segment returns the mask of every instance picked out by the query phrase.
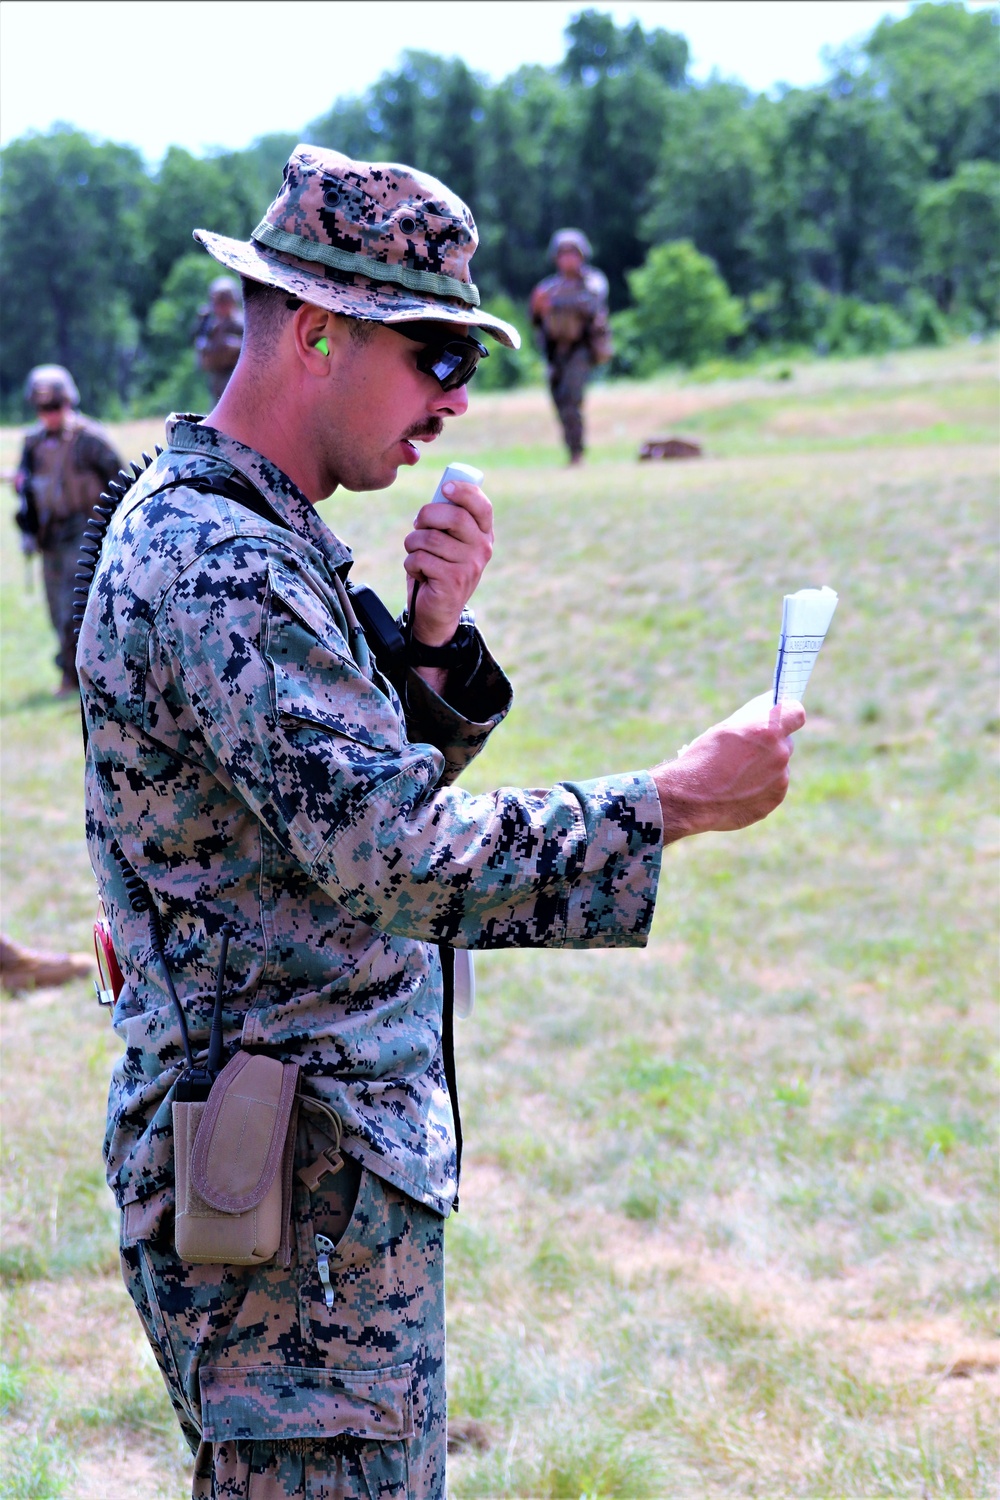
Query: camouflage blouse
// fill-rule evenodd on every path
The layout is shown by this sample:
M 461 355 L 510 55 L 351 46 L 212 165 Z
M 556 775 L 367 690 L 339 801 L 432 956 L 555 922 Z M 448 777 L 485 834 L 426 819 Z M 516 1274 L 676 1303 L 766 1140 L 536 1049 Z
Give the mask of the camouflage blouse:
M 485 648 L 479 673 L 449 704 L 410 671 L 403 705 L 355 635 L 353 655 L 333 576 L 346 577 L 352 557 L 289 478 L 250 448 L 190 418 L 171 418 L 167 449 L 124 498 L 106 538 L 83 623 L 77 656 L 87 725 L 86 812 L 90 855 L 127 981 L 113 1016 L 126 1050 L 113 1071 L 105 1152 L 110 1183 L 125 1214 L 126 1239 L 150 1236 L 172 1202 L 171 1088 L 184 1065 L 179 1027 L 150 945 L 148 916 L 132 913 L 110 845 L 116 838 L 153 897 L 196 1057 L 206 1046 L 223 922 L 237 929 L 228 953 L 225 1015 L 227 1045 L 264 1046 L 302 1066 L 306 1087 L 341 1113 L 347 1151 L 383 1178 L 440 1213 L 448 1213 L 456 1191 L 454 1126 L 441 1053 L 442 987 L 437 942 L 472 948 L 642 945 L 652 919 L 663 832 L 653 779 L 644 771 L 537 790 L 471 795 L 450 784 L 508 711 L 510 685 Z M 259 514 L 212 490 L 242 475 L 266 501 Z

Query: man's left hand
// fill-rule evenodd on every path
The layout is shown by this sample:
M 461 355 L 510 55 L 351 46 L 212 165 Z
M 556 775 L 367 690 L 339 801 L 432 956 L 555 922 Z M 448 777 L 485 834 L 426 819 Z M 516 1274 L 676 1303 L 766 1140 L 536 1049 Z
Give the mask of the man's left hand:
M 420 582 L 413 625 L 414 636 L 423 644 L 434 647 L 445 645 L 453 639 L 463 610 L 476 589 L 493 550 L 493 513 L 491 503 L 480 488 L 470 483 L 453 482 L 444 487 L 450 502 L 427 503 L 421 508 L 404 543 L 407 555 L 404 564 L 410 582 L 408 591 L 411 597 L 413 580 Z

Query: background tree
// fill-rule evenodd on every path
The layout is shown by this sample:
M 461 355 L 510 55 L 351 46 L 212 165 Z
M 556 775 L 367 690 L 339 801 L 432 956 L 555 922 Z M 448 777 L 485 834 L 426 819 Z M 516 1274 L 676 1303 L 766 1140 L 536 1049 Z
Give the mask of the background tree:
M 193 248 L 174 262 L 158 297 L 147 313 L 140 377 L 143 394 L 140 403 L 141 411 L 153 414 L 164 411 L 207 411 L 212 404 L 207 383 L 198 363 L 193 338 L 199 310 L 208 302 L 208 286 L 224 270 L 203 251 Z
M 146 196 L 142 232 L 147 249 L 146 270 L 138 312 L 144 318 L 152 302 L 159 296 L 175 262 L 193 251 L 192 228 L 204 227 L 239 238 L 247 238 L 260 217 L 264 204 L 260 201 L 258 180 L 241 169 L 244 153 L 232 153 L 201 159 L 178 147 L 170 147 L 152 182 L 152 190 Z M 280 180 L 280 166 L 271 193 Z
M 484 296 L 523 316 L 529 289 L 548 271 L 547 246 L 554 229 L 572 224 L 586 231 L 609 281 L 615 314 L 629 307 L 633 275 L 654 248 L 688 243 L 669 260 L 678 286 L 692 246 L 742 309 L 741 351 L 780 342 L 833 350 L 884 347 L 970 328 L 996 325 L 1000 278 L 996 242 L 1000 99 L 996 66 L 997 13 L 948 3 L 918 3 L 905 19 L 881 21 L 866 41 L 830 57 L 826 83 L 769 97 L 714 79 L 700 86 L 689 81 L 685 38 L 585 8 L 567 26 L 565 56 L 556 68 L 524 67 L 494 85 L 456 59 L 411 50 L 359 97 L 341 99 L 300 133 L 265 136 L 241 151 L 196 156 L 174 147 L 153 172 L 129 148 L 95 142 L 67 128 L 15 142 L 3 152 L 0 265 L 7 293 L 0 314 L 4 362 L 0 390 L 8 415 L 20 415 L 19 388 L 31 363 L 53 357 L 71 365 L 93 410 L 127 399 L 150 403 L 202 400 L 188 342 L 192 310 L 215 266 L 190 240 L 197 223 L 245 239 L 279 186 L 282 163 L 300 138 L 363 158 L 412 162 L 455 188 L 473 207 L 482 240 L 474 271 Z M 618 370 L 650 368 L 677 344 L 634 317 L 621 322 Z M 483 368 L 482 384 L 511 384 L 537 370 L 537 360 L 502 355 Z M 721 347 L 712 333 L 702 347 Z
M 459 59 L 446 59 L 420 51 L 408 50 L 398 71 L 384 74 L 361 100 L 337 101 L 329 112 L 308 126 L 308 140 L 365 159 L 421 163 L 421 168 L 445 182 L 469 202 L 476 199 L 486 85 Z
M 654 179 L 650 192 L 651 206 L 641 222 L 641 235 L 647 244 L 687 238 L 715 262 L 731 290 L 746 297 L 761 284 L 757 223 L 769 164 L 766 142 L 753 108 L 755 98 L 741 85 L 712 81 L 702 88 L 689 90 L 672 98 Z
M 138 326 L 133 309 L 143 273 L 144 249 L 141 224 L 150 187 L 139 152 L 127 146 L 93 143 L 88 137 L 63 125 L 44 135 L 30 135 L 10 144 L 2 153 L 2 196 L 0 200 L 0 278 L 6 291 L 0 305 L 0 342 L 3 352 L 0 393 L 6 411 L 21 416 L 20 388 L 31 365 L 53 361 L 72 369 L 85 406 L 100 413 L 126 397 L 138 339 Z
M 936 292 L 939 305 L 949 312 L 971 312 L 977 326 L 995 326 L 1000 318 L 997 293 L 1000 288 L 1000 166 L 990 161 L 980 160 L 962 163 L 952 178 L 928 185 L 920 198 L 918 213 L 923 240 L 923 266 Z
M 873 83 L 887 94 L 930 149 L 930 175 L 938 180 L 952 176 L 963 161 L 978 159 L 1000 160 L 1000 73 L 997 66 L 999 16 L 996 10 L 967 11 L 962 3 L 948 3 L 918 3 L 904 20 L 882 19 L 864 46 Z
M 588 9 L 574 17 L 566 28 L 567 48 L 560 72 L 569 83 L 589 86 L 603 77 L 618 76 L 640 66 L 654 74 L 670 88 L 679 88 L 685 84 L 690 53 L 686 38 L 659 28 L 647 34 L 636 20 L 621 29 L 616 26 L 611 15 Z
M 811 279 L 833 293 L 876 300 L 889 289 L 905 284 L 907 266 L 913 264 L 917 244 L 913 218 L 916 200 L 924 178 L 924 160 L 917 135 L 894 109 L 874 97 L 866 87 L 837 79 L 829 89 L 790 92 L 770 114 L 772 127 L 768 134 L 768 165 L 761 201 L 760 219 L 763 236 L 759 254 L 762 275 Z M 777 214 L 791 220 L 777 238 L 782 246 L 779 262 L 768 264 L 768 218 Z M 781 264 L 794 244 L 798 265 Z
M 386 74 L 359 100 L 341 101 L 309 127 L 309 139 L 355 156 L 415 162 L 450 185 L 475 208 L 483 237 L 476 275 L 485 290 L 506 292 L 523 299 L 545 270 L 547 242 L 555 229 L 572 223 L 586 230 L 610 282 L 613 306 L 627 301 L 625 272 L 645 254 L 639 226 L 658 159 L 670 92 L 684 84 L 688 53 L 685 39 L 658 29 L 647 34 L 637 22 L 619 30 L 611 17 L 590 10 L 575 18 L 567 29 L 568 55 L 558 71 L 526 67 L 492 88 L 460 62 L 409 50 L 400 69 Z
M 565 88 L 551 71 L 537 67 L 520 69 L 491 91 L 487 105 L 481 196 L 476 202 L 477 220 L 482 239 L 482 269 L 477 261 L 477 276 L 486 290 L 502 289 L 525 301 L 533 285 L 549 270 L 547 245 L 553 230 L 571 222 L 575 204 L 576 148 L 580 128 L 578 92 Z
M 640 226 L 651 203 L 651 186 L 654 179 L 669 118 L 671 90 L 643 59 L 618 73 L 601 75 L 590 85 L 582 84 L 578 92 L 578 122 L 573 152 L 575 167 L 563 180 L 563 223 L 580 226 L 588 233 L 594 246 L 595 261 L 608 276 L 612 309 L 627 304 L 627 272 L 642 260 L 646 248 Z
M 653 247 L 642 266 L 630 272 L 628 278 L 633 306 L 614 319 L 614 332 L 621 345 L 618 361 L 627 362 L 629 346 L 635 350 L 632 373 L 643 374 L 663 363 L 679 363 L 690 366 L 723 350 L 729 341 L 742 333 L 745 321 L 740 303 L 728 291 L 714 264 L 687 240 Z

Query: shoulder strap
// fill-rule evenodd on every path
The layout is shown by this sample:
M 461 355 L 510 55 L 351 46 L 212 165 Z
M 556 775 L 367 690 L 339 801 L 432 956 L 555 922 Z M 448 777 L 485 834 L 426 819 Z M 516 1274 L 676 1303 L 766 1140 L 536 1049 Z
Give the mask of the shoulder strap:
M 137 463 L 132 463 L 132 474 L 122 468 L 118 481 L 111 483 L 95 506 L 84 536 L 75 576 L 73 620 L 74 638 L 78 639 L 89 593 L 97 568 L 105 536 L 112 518 L 143 470 Z M 293 530 L 255 486 L 241 476 L 230 474 L 220 478 L 206 475 L 178 476 L 151 490 L 137 502 L 136 508 L 154 496 L 176 488 L 189 488 L 201 493 L 220 494 L 285 530 Z M 84 747 L 88 744 L 89 732 L 81 698 L 81 713 Z M 147 469 L 155 460 L 144 452 L 143 457 Z M 158 447 L 157 457 L 163 452 Z
M 219 478 L 208 475 L 180 476 L 166 482 L 143 497 L 139 504 L 143 504 L 152 497 L 177 488 L 192 489 L 199 493 L 221 495 L 255 514 L 260 518 L 288 531 L 293 529 L 258 489 L 242 476 L 234 474 Z

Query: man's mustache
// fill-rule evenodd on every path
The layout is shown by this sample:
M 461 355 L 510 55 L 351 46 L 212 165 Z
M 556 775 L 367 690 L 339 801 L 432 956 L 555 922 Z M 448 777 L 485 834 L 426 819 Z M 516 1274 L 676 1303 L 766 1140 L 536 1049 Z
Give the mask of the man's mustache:
M 443 418 L 439 416 L 432 416 L 421 422 L 414 425 L 403 434 L 403 440 L 415 440 L 423 438 L 435 438 L 442 433 L 444 424 Z

